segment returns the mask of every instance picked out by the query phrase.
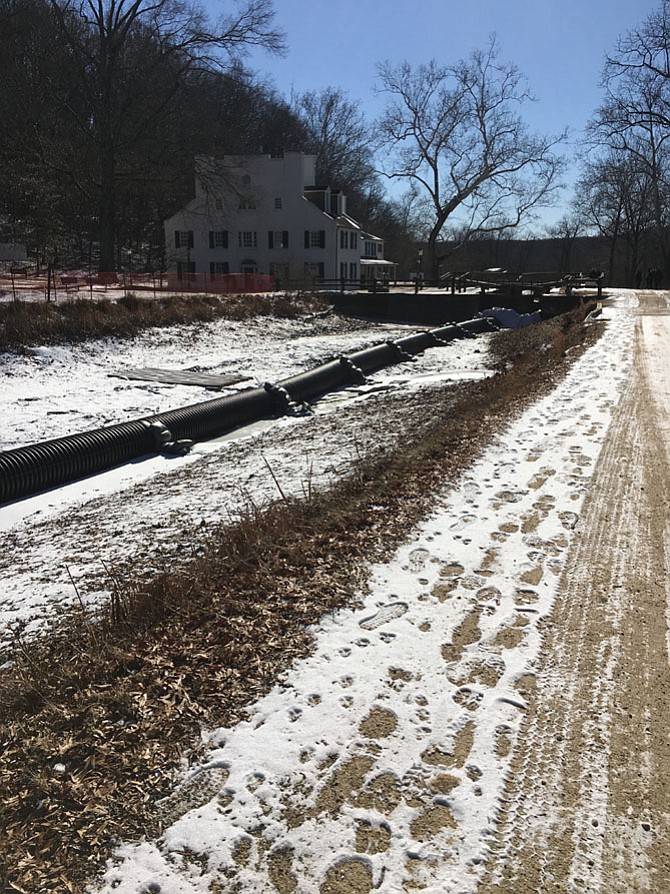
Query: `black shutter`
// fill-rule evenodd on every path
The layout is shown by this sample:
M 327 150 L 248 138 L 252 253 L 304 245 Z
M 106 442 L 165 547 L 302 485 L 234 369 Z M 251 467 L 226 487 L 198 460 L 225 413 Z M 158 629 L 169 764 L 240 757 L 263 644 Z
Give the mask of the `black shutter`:
M 273 250 L 274 246 L 273 231 L 268 231 L 268 248 Z
M 320 230 L 319 233 L 319 244 L 320 248 L 325 248 L 325 230 Z
M 310 231 L 305 229 L 304 234 L 304 247 L 307 249 L 311 248 L 310 247 Z
M 282 237 L 283 241 L 283 248 L 286 249 L 289 247 L 289 232 L 287 231 L 283 231 Z
M 215 246 L 215 238 L 214 231 L 209 231 L 209 248 L 214 250 Z
M 193 237 L 193 231 L 188 231 L 188 248 L 193 248 L 194 244 Z
M 175 248 L 180 248 L 180 232 L 179 230 L 175 230 Z

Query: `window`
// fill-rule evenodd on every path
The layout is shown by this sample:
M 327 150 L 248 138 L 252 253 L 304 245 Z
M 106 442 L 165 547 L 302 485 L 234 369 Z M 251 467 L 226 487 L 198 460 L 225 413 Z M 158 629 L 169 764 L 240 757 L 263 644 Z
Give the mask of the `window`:
M 253 248 L 257 248 L 257 233 L 254 231 L 240 231 L 238 235 L 239 247 L 248 249 Z
M 349 278 L 352 280 L 356 279 L 358 275 L 358 265 L 352 262 L 349 266 L 350 266 Z
M 253 259 L 243 259 L 240 266 L 242 274 L 256 274 L 258 271 L 257 262 Z
M 268 249 L 287 249 L 289 244 L 289 235 L 288 231 L 268 231 Z
M 323 279 L 324 275 L 324 262 L 318 262 L 316 263 L 305 263 L 305 270 L 306 274 L 315 279 Z
M 342 229 L 340 232 L 340 249 L 348 249 L 349 234 L 347 230 Z
M 215 261 L 210 263 L 210 275 L 214 277 L 221 275 L 227 275 L 229 272 L 229 263 L 227 262 Z
M 175 230 L 175 248 L 193 248 L 194 244 L 193 237 L 193 230 Z
M 346 262 L 340 262 L 340 278 L 346 280 L 347 278 L 347 266 L 348 266 Z
M 239 200 L 239 210 L 252 210 L 256 209 L 256 203 L 254 198 L 249 196 L 241 196 Z
M 218 212 L 219 211 L 223 210 L 223 202 L 222 198 L 216 198 L 215 201 L 215 208 Z
M 357 234 L 355 231 L 351 231 L 350 234 L 350 248 L 352 249 L 356 249 L 357 247 Z
M 282 198 L 280 197 L 275 197 L 274 200 L 274 207 L 277 211 L 282 209 Z
M 209 231 L 209 245 L 210 249 L 220 248 L 221 249 L 228 249 L 228 232 L 225 230 L 218 230 L 216 231 Z
M 311 231 L 305 229 L 304 234 L 304 245 L 306 249 L 315 248 L 325 248 L 325 230 Z
M 364 246 L 365 244 L 364 252 L 366 257 L 371 257 L 376 255 L 375 243 L 371 241 L 365 241 Z
M 189 261 L 188 262 L 178 261 L 177 264 L 177 276 L 178 280 L 193 280 L 195 277 L 195 270 L 196 272 L 195 262 Z

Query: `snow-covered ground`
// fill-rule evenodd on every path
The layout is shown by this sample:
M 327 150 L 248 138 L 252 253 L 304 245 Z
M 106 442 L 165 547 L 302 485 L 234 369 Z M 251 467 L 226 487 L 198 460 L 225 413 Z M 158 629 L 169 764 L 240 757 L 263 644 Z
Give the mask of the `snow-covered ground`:
M 0 356 L 0 371 L 3 383 L 0 399 L 0 451 L 36 442 L 150 415 L 286 377 L 304 371 L 329 358 L 365 345 L 412 333 L 416 327 L 372 325 L 329 326 L 328 321 L 262 318 L 244 322 L 222 320 L 212 323 L 154 329 L 130 341 L 107 339 L 73 346 L 35 347 L 22 354 Z M 123 378 L 123 372 L 137 367 L 195 371 L 219 375 L 240 375 L 246 380 L 221 392 L 208 388 Z
M 583 499 L 630 365 L 636 298 L 622 291 L 603 315 L 610 322 L 602 338 L 577 361 L 564 381 L 507 429 L 456 486 L 440 495 L 433 513 L 386 564 L 373 567 L 363 609 L 341 611 L 320 624 L 314 654 L 294 666 L 272 692 L 250 709 L 248 720 L 230 729 L 202 731 L 210 752 L 204 762 L 181 778 L 173 796 L 155 807 L 166 823 L 161 840 L 122 844 L 100 890 L 120 894 L 229 891 L 250 892 L 397 892 L 416 888 L 437 894 L 474 892 L 490 847 L 526 693 L 533 684 L 541 645 L 540 626 L 551 609 L 566 552 L 578 525 Z M 439 377 L 482 372 L 483 342 L 472 340 L 428 352 L 409 369 L 401 366 L 374 377 L 367 386 L 323 401 L 315 418 L 284 420 L 215 445 L 200 446 L 196 454 L 141 482 L 99 475 L 97 496 L 79 486 L 0 510 L 0 521 L 16 565 L 2 569 L 8 585 L 1 606 L 7 619 L 29 616 L 46 603 L 58 604 L 70 584 L 48 568 L 73 560 L 75 576 L 86 577 L 101 556 L 173 538 L 180 511 L 192 524 L 220 518 L 248 494 L 271 497 L 276 476 L 288 491 L 342 472 L 364 437 L 383 437 L 383 423 L 373 428 L 380 390 L 428 387 Z M 353 349 L 351 333 L 337 349 L 320 342 L 293 358 L 245 365 L 260 381 L 306 367 L 323 356 Z M 284 331 L 272 351 L 298 351 L 299 337 Z M 134 396 L 122 407 L 136 413 L 146 396 Z M 156 356 L 141 365 L 178 365 Z M 92 541 L 87 554 L 80 540 L 89 528 Z M 350 427 L 342 424 L 348 414 L 360 421 Z M 11 419 L 12 402 L 2 410 Z
M 35 629 L 52 611 L 83 597 L 89 601 L 108 597 L 110 569 L 124 562 L 148 570 L 179 556 L 182 541 L 194 539 L 191 533 L 235 516 L 252 501 L 260 506 L 282 494 L 302 494 L 306 489 L 329 483 L 359 456 L 394 440 L 393 418 L 385 418 L 382 409 L 394 395 L 411 402 L 411 396 L 449 381 L 486 375 L 487 336 L 425 351 L 414 362 L 399 364 L 371 376 L 366 384 L 331 393 L 315 404 L 315 416 L 261 422 L 213 441 L 198 443 L 186 457 L 153 456 L 41 495 L 0 507 L 0 533 L 3 537 L 0 571 L 10 583 L 0 598 L 0 643 L 8 641 L 8 626 L 20 621 Z M 108 340 L 70 347 L 37 348 L 24 355 L 1 355 L 0 447 L 7 449 L 208 400 L 217 395 L 206 388 L 118 378 L 109 374 L 128 368 L 198 369 L 210 373 L 238 373 L 251 379 L 221 393 L 285 378 L 311 368 L 329 358 L 417 331 L 415 326 L 358 323 L 328 316 L 302 320 L 261 319 L 246 323 L 223 321 L 211 324 L 157 329 L 129 342 Z

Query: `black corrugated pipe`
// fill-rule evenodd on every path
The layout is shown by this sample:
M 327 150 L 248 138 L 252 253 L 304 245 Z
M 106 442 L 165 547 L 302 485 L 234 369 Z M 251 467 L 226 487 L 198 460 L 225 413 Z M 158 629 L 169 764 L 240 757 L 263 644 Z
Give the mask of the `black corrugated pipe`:
M 0 501 L 5 502 L 39 492 L 48 488 L 96 473 L 131 460 L 155 449 L 151 429 L 140 421 L 133 421 L 20 448 L 0 454 Z
M 257 420 L 273 417 L 287 411 L 290 401 L 301 403 L 340 387 L 364 381 L 365 374 L 408 359 L 429 347 L 497 328 L 494 322 L 485 317 L 420 333 L 392 342 L 383 343 L 325 363 L 314 369 L 279 382 L 276 386 L 268 385 L 136 420 L 65 437 L 0 453 L 0 503 L 5 503 L 115 467 L 142 456 L 159 452 L 173 442 L 205 440 Z
M 249 423 L 276 414 L 277 406 L 271 394 L 264 388 L 254 388 L 213 400 L 158 414 L 150 419 L 163 423 L 170 431 L 174 439 L 204 440 Z
M 347 358 L 342 357 L 328 362 L 304 373 L 298 374 L 287 379 L 281 380 L 278 384 L 286 390 L 294 401 L 307 401 L 319 395 L 353 383 L 353 377 L 351 367 L 346 362 Z
M 8 502 L 118 466 L 144 455 L 160 452 L 152 424 L 158 424 L 169 431 L 170 440 L 204 440 L 256 420 L 277 414 L 277 406 L 271 395 L 263 388 L 257 388 L 133 421 L 102 428 L 0 453 L 0 502 Z

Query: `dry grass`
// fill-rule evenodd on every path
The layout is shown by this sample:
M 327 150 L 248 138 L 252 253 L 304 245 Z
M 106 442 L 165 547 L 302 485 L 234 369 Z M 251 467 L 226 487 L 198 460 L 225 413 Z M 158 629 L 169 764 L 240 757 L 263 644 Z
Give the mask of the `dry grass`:
M 80 342 L 91 338 L 114 337 L 130 337 L 149 327 L 213 321 L 221 318 L 239 320 L 262 316 L 273 316 L 293 318 L 306 313 L 324 312 L 328 307 L 320 298 L 306 294 L 284 295 L 242 295 L 224 296 L 180 295 L 157 299 L 140 297 L 130 294 L 114 301 L 104 298 L 100 300 L 74 300 L 61 303 L 27 302 L 16 302 L 0 305 L 0 350 L 19 350 L 30 345 Z
M 577 314 L 493 338 L 500 372 L 485 381 L 459 385 L 434 401 L 434 420 L 421 439 L 372 463 L 361 462 L 352 475 L 325 493 L 316 493 L 302 501 L 285 499 L 261 511 L 252 507 L 241 523 L 221 529 L 209 540 L 205 556 L 186 567 L 143 584 L 117 580 L 114 599 L 99 618 L 82 613 L 63 620 L 50 637 L 28 645 L 17 630 L 12 666 L 0 675 L 1 738 L 0 793 L 4 807 L 0 851 L 0 879 L 5 891 L 80 891 L 106 859 L 115 839 L 157 835 L 160 829 L 153 802 L 170 791 L 173 768 L 184 753 L 195 759 L 199 753 L 199 728 L 236 723 L 249 705 L 272 686 L 280 672 L 311 647 L 307 627 L 328 612 L 355 601 L 364 581 L 365 562 L 387 556 L 431 508 L 432 496 L 470 464 L 507 420 L 554 385 L 567 367 L 566 351 L 597 337 L 598 327 L 583 327 Z

